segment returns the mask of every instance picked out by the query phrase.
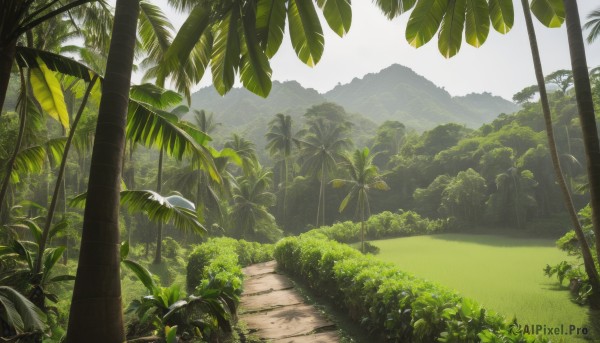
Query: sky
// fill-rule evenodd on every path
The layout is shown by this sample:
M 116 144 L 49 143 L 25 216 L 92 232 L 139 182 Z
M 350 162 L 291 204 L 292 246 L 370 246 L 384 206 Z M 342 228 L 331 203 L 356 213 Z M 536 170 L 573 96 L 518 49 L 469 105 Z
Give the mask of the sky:
M 487 41 L 481 48 L 475 48 L 463 42 L 460 52 L 450 59 L 444 58 L 438 51 L 436 37 L 423 47 L 416 49 L 410 46 L 404 37 L 404 31 L 410 12 L 390 22 L 370 0 L 355 0 L 352 4 L 353 15 L 351 29 L 345 37 L 340 38 L 330 29 L 321 16 L 325 39 L 325 51 L 319 63 L 313 68 L 306 66 L 296 56 L 287 33 L 278 54 L 270 61 L 273 72 L 272 79 L 280 81 L 294 80 L 306 87 L 313 88 L 322 93 L 334 88 L 339 83 L 344 84 L 370 73 L 375 73 L 395 63 L 409 67 L 455 96 L 484 91 L 510 99 L 512 95 L 524 88 L 535 83 L 535 79 L 523 13 L 519 1 L 515 1 L 515 23 L 512 30 L 504 36 L 491 28 Z M 550 29 L 540 25 L 534 17 L 536 31 L 545 75 L 559 69 L 571 69 L 565 26 L 557 29 Z M 588 66 L 600 66 L 600 39 L 593 44 L 586 46 Z M 591 11 L 600 7 L 600 0 L 578 0 L 582 23 Z M 185 16 L 169 10 L 165 0 L 159 0 L 160 4 L 176 27 L 184 22 Z M 196 88 L 209 86 L 212 82 L 208 72 Z

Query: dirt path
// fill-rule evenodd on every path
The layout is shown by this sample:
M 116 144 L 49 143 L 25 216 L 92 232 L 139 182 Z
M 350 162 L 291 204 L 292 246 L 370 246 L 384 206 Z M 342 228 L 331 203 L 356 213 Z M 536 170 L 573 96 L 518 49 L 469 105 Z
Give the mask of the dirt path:
M 335 325 L 329 321 L 318 311 L 312 306 L 305 304 L 302 298 L 294 288 L 287 276 L 277 273 L 275 260 L 264 263 L 252 265 L 243 269 L 245 276 L 244 287 L 241 302 L 240 320 L 245 322 L 250 332 L 263 339 L 278 343 L 327 343 L 340 342 Z

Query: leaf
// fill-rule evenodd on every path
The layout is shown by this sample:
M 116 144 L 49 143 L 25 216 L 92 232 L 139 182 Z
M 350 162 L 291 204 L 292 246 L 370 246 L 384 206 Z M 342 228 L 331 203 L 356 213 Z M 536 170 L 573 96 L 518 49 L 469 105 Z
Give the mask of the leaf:
M 50 240 L 56 235 L 59 233 L 60 233 L 69 227 L 69 222 L 66 220 L 61 220 L 61 221 L 54 225 L 50 230 L 48 236 L 48 240 Z
M 121 261 L 125 260 L 127 257 L 129 253 L 130 248 L 129 241 L 124 241 L 121 243 L 120 250 L 120 257 Z
M 177 343 L 178 341 L 176 334 L 177 334 L 177 327 L 176 325 L 171 327 L 167 326 L 165 328 L 165 339 L 166 343 Z
M 148 104 L 159 109 L 165 109 L 181 103 L 183 99 L 181 95 L 173 91 L 165 89 L 149 83 L 146 83 L 141 85 L 133 85 L 130 89 L 130 99 L 136 100 L 136 101 Z
M 425 0 L 417 3 L 408 21 L 405 34 L 407 40 L 410 45 L 417 48 L 427 43 L 435 34 L 437 32 L 447 8 L 448 0 Z
M 201 5 L 197 5 L 192 10 L 187 18 L 179 30 L 165 54 L 165 60 L 170 63 L 175 60 L 181 65 L 185 64 L 187 60 L 208 27 L 209 23 L 209 18 L 210 12 Z
M 505 34 L 509 32 L 513 26 L 514 22 L 514 10 L 512 1 L 496 0 L 489 0 L 489 9 L 491 21 L 493 26 L 496 31 L 500 33 Z
M 60 84 L 54 72 L 50 70 L 40 58 L 38 58 L 38 68 L 30 69 L 30 80 L 34 96 L 42 108 L 54 119 L 60 122 L 63 127 L 67 130 L 69 129 L 69 116 L 64 98 L 63 92 Z
M 290 36 L 293 47 L 299 59 L 304 63 L 311 67 L 317 64 L 322 56 L 324 48 L 324 39 L 321 25 L 312 1 L 306 1 L 290 0 L 288 6 L 288 16 Z
M 86 66 L 82 64 L 64 56 L 36 49 L 18 46 L 15 58 L 19 67 L 32 69 L 39 68 L 40 61 L 45 64 L 46 67 L 62 74 L 69 75 L 85 80 L 87 82 L 91 81 L 92 77 L 98 73 Z
M 489 8 L 486 0 L 467 0 L 466 20 L 465 35 L 465 39 L 467 43 L 475 47 L 480 47 L 486 40 L 489 33 L 490 19 Z
M 348 181 L 340 179 L 335 179 L 331 181 L 333 188 L 339 188 L 344 186 L 348 184 Z
M 127 259 L 122 261 L 123 264 L 135 274 L 138 278 L 151 293 L 158 289 L 158 287 L 155 282 L 150 271 L 136 262 L 131 260 Z
M 343 200 L 340 205 L 339 210 L 340 214 L 346 208 L 350 200 L 354 197 L 356 193 L 354 189 L 352 191 L 347 194 L 347 195 Z
M 171 44 L 173 27 L 165 15 L 157 5 L 144 1 L 140 1 L 140 14 L 138 24 L 138 36 L 145 51 L 153 60 L 160 60 Z
M 544 25 L 550 28 L 556 28 L 561 26 L 565 19 L 565 12 L 563 0 L 531 0 L 531 10 L 538 20 Z M 575 1 L 573 0 L 565 0 L 568 1 Z
M 157 222 L 167 223 L 172 222 L 175 227 L 181 230 L 193 232 L 199 234 L 203 234 L 207 231 L 199 222 L 194 211 L 187 208 L 177 206 L 176 203 L 170 203 L 168 199 L 155 192 L 147 190 L 136 190 L 134 191 L 125 191 L 121 192 L 121 204 L 127 206 L 130 212 L 136 212 L 138 211 L 145 212 L 150 220 Z
M 462 36 L 465 19 L 466 0 L 449 0 L 447 10 L 441 25 L 438 38 L 438 46 L 439 50 L 444 57 L 449 58 L 457 54 L 460 49 L 462 41 Z
M 9 302 L 12 304 L 12 308 L 17 312 L 19 317 L 21 319 L 23 331 L 43 331 L 45 327 L 44 323 L 46 318 L 45 314 L 30 301 L 11 287 L 4 286 L 0 286 L 0 302 L 6 307 Z
M 397 17 L 413 8 L 417 1 L 418 0 L 374 0 L 376 4 L 386 16 L 387 18 L 391 20 Z
M 278 0 L 258 0 L 256 12 L 256 30 L 258 39 L 268 58 L 272 58 L 276 53 L 281 45 L 283 38 L 285 29 L 286 9 L 286 1 Z
M 211 59 L 211 67 L 213 78 L 213 83 L 215 88 L 220 95 L 223 95 L 231 89 L 235 80 L 235 72 L 239 65 L 240 61 L 240 47 L 238 27 L 239 9 L 237 5 L 234 5 L 221 21 L 215 26 L 212 56 Z
M 49 280 L 50 283 L 56 282 L 75 281 L 75 276 L 71 275 L 61 275 L 54 277 Z
M 44 252 L 43 271 L 44 279 L 49 276 L 51 270 L 59 259 L 63 254 L 65 247 L 58 247 L 56 248 L 51 248 L 47 249 Z
M 39 245 L 42 235 L 42 230 L 36 222 L 28 218 L 20 221 L 18 222 L 23 224 L 26 226 L 33 237 L 35 242 Z
M 256 37 L 255 16 L 253 6 L 247 6 L 248 9 L 242 19 L 243 29 L 243 47 L 241 65 L 240 78 L 245 88 L 258 95 L 266 98 L 270 92 L 271 88 L 271 79 L 272 71 L 267 56 L 260 48 Z
M 350 28 L 352 19 L 351 0 L 317 0 L 317 3 L 322 10 L 325 18 L 330 27 L 338 36 L 342 37 L 347 34 Z

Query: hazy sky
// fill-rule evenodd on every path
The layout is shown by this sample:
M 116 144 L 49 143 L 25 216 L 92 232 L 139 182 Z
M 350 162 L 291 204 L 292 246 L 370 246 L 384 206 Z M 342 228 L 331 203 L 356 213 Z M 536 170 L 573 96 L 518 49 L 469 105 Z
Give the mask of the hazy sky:
M 409 12 L 392 21 L 387 20 L 370 0 L 355 0 L 352 5 L 353 13 L 352 25 L 348 36 L 340 38 L 322 21 L 325 37 L 325 52 L 317 67 L 311 68 L 298 61 L 287 34 L 278 53 L 271 61 L 274 81 L 296 80 L 304 86 L 314 88 L 324 93 L 339 83 L 348 83 L 354 78 L 378 71 L 394 63 L 407 66 L 455 95 L 486 91 L 510 99 L 512 95 L 526 86 L 534 84 L 535 80 L 523 14 L 519 1 L 515 1 L 515 25 L 508 34 L 502 35 L 491 29 L 488 39 L 481 48 L 474 48 L 464 42 L 459 53 L 451 59 L 446 59 L 438 52 L 436 38 L 420 49 L 410 47 L 403 36 Z M 570 69 L 570 62 L 565 27 L 554 29 L 546 28 L 535 22 L 545 75 L 557 69 Z M 587 47 L 588 66 L 600 66 L 600 40 Z M 600 0 L 578 0 L 582 23 L 591 10 L 600 7 Z M 167 11 L 175 24 L 181 25 L 185 17 Z M 211 85 L 211 76 L 207 73 L 199 86 Z

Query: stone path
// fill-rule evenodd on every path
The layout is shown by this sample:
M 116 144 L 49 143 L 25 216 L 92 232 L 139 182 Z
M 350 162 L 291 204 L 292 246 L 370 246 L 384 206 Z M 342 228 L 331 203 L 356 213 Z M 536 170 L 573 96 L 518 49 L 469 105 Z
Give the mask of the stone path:
M 290 280 L 284 275 L 280 274 L 275 270 L 277 262 L 271 261 L 264 263 L 252 265 L 242 269 L 245 275 L 244 290 L 241 300 L 240 320 L 245 322 L 250 332 L 263 339 L 276 343 L 336 343 L 340 341 L 335 325 L 329 321 L 318 311 L 313 307 L 304 303 L 303 299 L 294 288 Z

